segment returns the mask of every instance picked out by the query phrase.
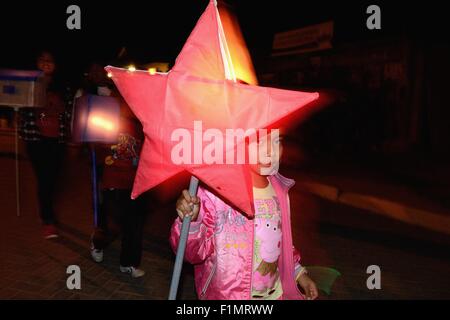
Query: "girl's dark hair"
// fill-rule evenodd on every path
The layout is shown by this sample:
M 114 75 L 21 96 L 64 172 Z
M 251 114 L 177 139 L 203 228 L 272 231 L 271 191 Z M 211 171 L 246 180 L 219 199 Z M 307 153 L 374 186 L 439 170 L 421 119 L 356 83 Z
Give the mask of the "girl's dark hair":
M 52 56 L 54 63 L 56 67 L 55 72 L 52 77 L 52 79 L 47 88 L 50 91 L 59 92 L 63 92 L 64 90 L 64 81 L 61 75 L 59 63 L 57 59 L 57 54 L 55 54 L 55 50 L 53 50 L 49 48 L 41 48 L 35 51 L 35 58 L 36 60 L 40 57 L 45 54 L 48 54 Z
M 45 48 L 41 48 L 41 49 L 36 50 L 35 54 L 35 58 L 36 60 L 40 57 L 45 54 L 47 54 L 51 55 L 56 65 L 57 63 L 56 55 L 54 51 L 54 50 L 49 49 Z

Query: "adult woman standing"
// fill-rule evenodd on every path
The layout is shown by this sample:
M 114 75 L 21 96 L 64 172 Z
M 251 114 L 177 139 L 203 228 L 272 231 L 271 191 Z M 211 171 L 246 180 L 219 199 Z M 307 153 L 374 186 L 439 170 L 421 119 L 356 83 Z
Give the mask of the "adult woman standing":
M 56 70 L 56 65 L 54 57 L 52 53 L 48 51 L 42 51 L 37 55 L 36 67 L 44 73 L 47 89 L 47 98 L 45 107 L 39 108 L 26 109 L 21 112 L 21 138 L 26 141 L 26 146 L 27 152 L 37 179 L 38 190 L 39 212 L 43 225 L 43 232 L 44 238 L 49 239 L 58 237 L 56 226 L 57 221 L 55 215 L 53 204 L 56 180 L 60 170 L 63 152 L 64 121 L 65 107 L 63 96 L 63 89 L 56 80 L 55 76 Z

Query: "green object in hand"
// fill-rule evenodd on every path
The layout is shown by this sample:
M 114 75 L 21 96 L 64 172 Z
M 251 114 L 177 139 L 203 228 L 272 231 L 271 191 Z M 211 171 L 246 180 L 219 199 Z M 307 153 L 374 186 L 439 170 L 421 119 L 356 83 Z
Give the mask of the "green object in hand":
M 318 266 L 306 266 L 307 271 L 310 278 L 315 282 L 318 289 L 329 295 L 331 294 L 331 290 L 334 283 L 337 277 L 341 276 L 341 273 L 335 269 L 326 267 Z

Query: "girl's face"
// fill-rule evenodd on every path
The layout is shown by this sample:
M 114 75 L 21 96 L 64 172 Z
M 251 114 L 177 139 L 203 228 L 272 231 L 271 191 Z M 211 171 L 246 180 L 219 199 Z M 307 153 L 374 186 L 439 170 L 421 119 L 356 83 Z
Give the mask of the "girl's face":
M 52 75 L 54 72 L 56 68 L 55 62 L 53 57 L 52 54 L 48 53 L 49 52 L 44 52 L 38 57 L 37 62 L 37 66 L 39 70 L 43 71 L 45 75 Z
M 278 132 L 271 131 L 264 137 L 259 138 L 258 145 L 258 159 L 257 164 L 251 164 L 250 166 L 251 170 L 259 175 L 266 176 L 275 174 L 278 170 L 281 157 L 283 151 L 282 142 L 283 136 Z

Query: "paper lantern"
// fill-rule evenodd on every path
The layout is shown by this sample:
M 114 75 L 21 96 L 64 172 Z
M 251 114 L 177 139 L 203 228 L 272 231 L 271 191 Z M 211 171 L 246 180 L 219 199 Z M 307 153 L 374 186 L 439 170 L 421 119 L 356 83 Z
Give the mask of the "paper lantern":
M 23 107 L 41 107 L 45 106 L 46 100 L 46 87 L 43 72 L 39 71 L 8 70 L 4 69 L 0 71 L 0 105 L 18 108 Z
M 120 111 L 120 105 L 118 100 L 112 97 L 91 95 L 86 95 L 77 99 L 72 114 L 72 138 L 73 142 L 88 142 L 111 143 L 115 143 L 117 139 L 119 125 Z

